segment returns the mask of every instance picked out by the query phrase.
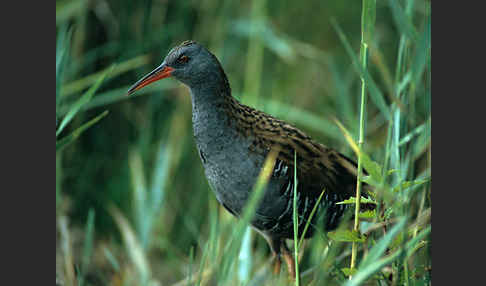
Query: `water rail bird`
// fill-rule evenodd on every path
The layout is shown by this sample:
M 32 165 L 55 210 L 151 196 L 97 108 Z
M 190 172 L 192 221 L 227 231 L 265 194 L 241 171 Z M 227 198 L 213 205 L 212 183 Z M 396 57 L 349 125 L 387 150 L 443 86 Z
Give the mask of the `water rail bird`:
M 290 275 L 295 275 L 295 266 L 293 256 L 285 244 L 285 239 L 293 239 L 294 235 L 293 225 L 294 151 L 297 156 L 297 206 L 299 221 L 298 231 L 300 237 L 309 216 L 321 193 L 325 188 L 325 192 L 319 204 L 316 213 L 326 215 L 322 227 L 326 231 L 335 229 L 344 213 L 346 206 L 337 202 L 347 199 L 355 194 L 357 173 L 357 164 L 350 159 L 337 151 L 315 141 L 293 125 L 241 103 L 232 96 L 229 82 L 218 59 L 203 46 L 193 41 L 185 41 L 171 50 L 161 64 L 134 84 L 128 91 L 128 95 L 151 83 L 171 76 L 189 87 L 192 104 L 192 120 L 195 142 L 210 186 L 220 204 L 237 218 L 241 214 L 259 175 L 266 157 L 273 148 L 279 149 L 274 165 L 273 171 L 250 224 L 267 240 L 274 258 L 273 271 L 280 272 L 281 256 L 285 260 Z M 306 238 L 311 237 L 315 231 L 313 226 L 306 233 Z M 315 219 L 320 215 L 314 215 L 311 220 Z

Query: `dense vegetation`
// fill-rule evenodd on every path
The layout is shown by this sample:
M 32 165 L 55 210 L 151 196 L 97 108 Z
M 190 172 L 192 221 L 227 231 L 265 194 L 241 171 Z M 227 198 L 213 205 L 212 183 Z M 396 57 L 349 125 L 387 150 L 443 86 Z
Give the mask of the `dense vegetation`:
M 271 276 L 268 246 L 262 238 L 219 206 L 206 181 L 192 135 L 190 98 L 186 87 L 172 79 L 166 79 L 143 89 L 131 98 L 125 96 L 128 87 L 160 63 L 172 46 L 191 38 L 207 46 L 220 60 L 228 76 L 234 96 L 243 102 L 296 125 L 317 140 L 357 160 L 369 174 L 362 180 L 375 186 L 376 211 L 360 214 L 359 232 L 353 231 L 352 220 L 334 233 L 320 233 L 299 247 L 301 285 L 431 285 L 431 113 L 431 62 L 430 39 L 431 13 L 430 2 L 421 0 L 357 1 L 239 1 L 205 0 L 196 1 L 58 0 L 56 6 L 56 278 L 58 285 L 288 285 L 285 266 L 280 277 Z

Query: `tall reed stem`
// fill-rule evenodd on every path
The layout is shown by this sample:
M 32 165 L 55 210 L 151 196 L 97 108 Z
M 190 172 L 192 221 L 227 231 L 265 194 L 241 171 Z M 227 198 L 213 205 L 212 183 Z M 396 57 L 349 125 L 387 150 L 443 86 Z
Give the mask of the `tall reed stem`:
M 358 159 L 357 182 L 356 192 L 354 225 L 353 230 L 357 232 L 359 229 L 359 213 L 360 207 L 362 168 L 362 149 L 364 142 L 364 127 L 366 100 L 366 95 L 367 83 L 365 77 L 367 67 L 368 55 L 368 49 L 369 43 L 372 39 L 375 19 L 376 0 L 363 0 L 361 26 L 362 33 L 361 34 L 360 61 L 362 69 L 361 78 L 361 93 L 359 133 L 358 147 L 359 147 Z M 354 269 L 356 264 L 357 250 L 358 247 L 357 242 L 353 242 L 352 246 L 351 261 L 350 269 Z

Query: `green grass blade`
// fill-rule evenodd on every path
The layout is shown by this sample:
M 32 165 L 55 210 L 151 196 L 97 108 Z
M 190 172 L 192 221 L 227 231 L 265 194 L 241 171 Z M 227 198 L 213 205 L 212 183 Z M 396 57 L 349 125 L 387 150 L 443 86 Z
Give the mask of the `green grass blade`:
M 75 18 L 80 12 L 81 11 L 85 9 L 86 5 L 86 1 L 80 0 L 73 0 L 69 1 L 62 1 L 60 2 L 56 1 L 56 25 L 59 25 L 63 23 L 67 22 L 71 19 Z
M 72 33 L 72 29 L 67 30 L 67 27 L 62 27 L 59 33 L 56 46 L 56 126 L 57 124 L 57 119 L 59 115 L 59 110 L 61 87 L 65 67 L 68 60 L 71 40 Z
M 358 157 L 361 156 L 362 162 L 364 169 L 368 172 L 370 176 L 372 181 L 376 182 L 380 182 L 383 180 L 382 173 L 382 169 L 380 165 L 376 162 L 371 159 L 365 152 L 361 152 L 358 145 L 352 137 L 348 130 L 337 120 L 335 120 L 336 123 L 341 130 L 347 142 L 353 150 L 357 155 Z
M 83 106 L 81 110 L 84 111 L 120 102 L 126 100 L 130 100 L 135 97 L 151 94 L 162 91 L 161 93 L 173 89 L 177 87 L 177 83 L 174 81 L 167 80 L 169 81 L 162 81 L 158 84 L 152 85 L 147 86 L 140 90 L 136 93 L 130 96 L 127 96 L 126 93 L 130 86 L 124 86 L 120 88 L 113 89 L 102 93 L 97 94 L 97 96 L 92 98 L 88 103 Z M 61 116 L 67 113 L 69 109 L 67 106 L 61 106 L 59 113 Z
M 344 46 L 347 53 L 351 59 L 353 66 L 357 71 L 362 78 L 364 78 L 367 84 L 371 98 L 374 103 L 381 112 L 385 118 L 389 121 L 391 120 L 391 113 L 389 108 L 384 98 L 383 94 L 367 70 L 362 67 L 359 63 L 360 62 L 357 56 L 355 55 L 350 43 L 344 33 L 340 27 L 334 19 L 332 19 L 331 22 L 339 37 Z
M 402 138 L 398 144 L 400 147 L 409 142 L 415 137 L 420 135 L 429 130 L 430 126 L 430 117 L 427 121 L 416 127 L 406 135 L 402 137 Z
M 400 1 L 394 0 L 389 0 L 390 7 L 392 11 L 393 18 L 395 21 L 396 25 L 401 32 L 401 34 L 404 34 L 411 39 L 415 40 L 419 37 L 417 37 L 417 33 L 413 25 L 403 9 L 398 3 Z
M 167 183 L 169 171 L 169 165 L 171 158 L 172 150 L 171 146 L 166 144 L 163 141 L 159 146 L 159 151 L 158 151 L 154 169 L 153 168 L 152 180 L 150 186 L 150 195 L 149 193 L 150 200 L 148 201 L 151 212 L 151 216 L 154 217 L 162 205 L 165 193 L 165 190 Z
M 82 96 L 73 104 L 68 112 L 61 122 L 59 127 L 57 131 L 56 132 L 56 137 L 61 133 L 67 124 L 68 124 L 81 108 L 84 105 L 88 102 L 89 102 L 92 97 L 96 91 L 100 86 L 106 76 L 112 71 L 115 66 L 116 65 L 112 65 L 111 68 L 107 69 L 98 79 L 96 83 Z
M 357 231 L 346 229 L 338 229 L 338 230 L 330 232 L 328 232 L 328 237 L 333 240 L 335 241 L 342 242 L 353 242 L 362 243 L 367 239 L 363 236 Z
M 60 153 L 56 152 L 56 213 L 62 201 L 63 196 L 62 191 L 63 169 L 64 170 L 62 166 L 62 153 Z
M 336 140 L 341 140 L 342 137 L 338 127 L 329 120 L 322 118 L 322 116 L 313 113 L 299 108 L 296 106 L 287 104 L 273 100 L 266 99 L 262 97 L 260 100 L 262 103 L 261 107 L 264 111 L 284 120 L 295 123 L 320 132 L 329 137 Z
M 142 245 L 143 249 L 146 249 L 148 241 L 148 229 L 149 223 L 148 219 L 149 215 L 147 207 L 148 200 L 147 199 L 147 190 L 142 159 L 139 151 L 132 151 L 129 157 L 130 176 L 132 184 L 133 196 L 133 206 L 135 222 L 135 228 L 138 239 Z
M 317 200 L 310 214 L 306 224 L 303 231 L 300 239 L 298 245 L 298 249 L 300 249 L 304 239 L 306 233 L 308 228 L 310 225 L 313 217 L 318 207 L 323 196 L 325 192 L 325 190 L 323 190 Z
M 60 151 L 70 144 L 83 133 L 87 129 L 96 123 L 108 114 L 108 110 L 107 110 L 102 113 L 91 120 L 85 123 L 74 131 L 68 135 L 57 141 L 56 142 L 56 152 Z
M 148 64 L 150 58 L 149 55 L 141 55 L 120 63 L 112 65 L 111 67 L 103 71 L 100 71 L 64 85 L 61 93 L 61 97 L 68 97 L 77 93 L 83 90 L 94 83 L 97 83 L 100 77 L 107 77 L 107 80 L 131 70 L 135 69 L 144 65 Z M 107 70 L 109 70 L 109 75 L 107 76 Z
M 197 282 L 196 280 L 195 286 L 200 286 L 201 284 L 202 279 L 202 275 L 204 268 L 204 264 L 205 266 L 208 257 L 210 242 L 207 242 L 205 245 L 200 263 L 199 269 L 197 277 Z
M 418 82 L 422 80 L 422 75 L 425 70 L 428 59 L 430 54 L 429 53 L 431 42 L 431 25 L 430 21 L 427 21 L 426 25 L 421 37 L 418 40 L 417 44 L 416 53 L 414 57 L 412 68 L 411 68 L 413 76 L 413 82 L 417 84 Z
M 119 272 L 120 270 L 120 265 L 116 258 L 115 257 L 112 253 L 107 247 L 103 247 L 103 251 L 104 255 L 112 267 L 115 272 Z
M 189 255 L 188 272 L 186 285 L 189 286 L 193 278 L 192 275 L 193 270 L 192 269 L 194 262 L 194 246 L 191 246 Z
M 84 276 L 86 273 L 89 265 L 93 250 L 94 236 L 94 223 L 95 213 L 93 209 L 89 209 L 88 216 L 85 228 L 85 235 L 83 245 L 83 251 L 81 265 L 80 277 L 80 281 L 79 286 L 84 285 Z
M 238 281 L 244 285 L 248 282 L 251 273 L 250 273 L 252 266 L 252 255 L 251 250 L 252 252 L 251 243 L 251 228 L 247 227 L 244 234 L 242 242 L 241 249 L 238 256 Z
M 230 268 L 234 261 L 237 261 L 238 250 L 241 245 L 242 238 L 246 228 L 254 215 L 259 202 L 263 196 L 265 188 L 271 176 L 275 163 L 276 157 L 278 153 L 277 150 L 272 150 L 267 157 L 256 182 L 251 195 L 247 202 L 242 214 L 233 230 L 231 238 L 224 250 L 225 255 L 222 264 L 220 275 L 221 275 L 220 280 L 223 281 L 223 286 L 227 281 Z
M 246 63 L 245 72 L 242 102 L 251 106 L 255 106 L 259 99 L 259 95 L 261 87 L 262 74 L 263 70 L 264 50 L 263 40 L 258 36 L 256 32 L 259 28 L 259 24 L 266 15 L 266 0 L 252 0 L 251 10 L 250 15 L 251 19 L 250 26 L 252 36 L 249 39 Z
M 370 261 L 367 267 L 358 270 L 355 274 L 351 280 L 348 281 L 343 285 L 348 286 L 355 286 L 362 285 L 364 281 L 377 272 L 385 266 L 391 263 L 399 257 L 405 251 L 408 258 L 412 253 L 416 251 L 417 247 L 422 239 L 431 232 L 431 226 L 429 226 L 414 238 L 407 243 L 404 248 L 399 249 L 392 254 L 386 257 L 380 259 L 376 261 Z
M 374 42 L 374 30 L 376 18 L 376 0 L 364 0 L 363 2 L 361 22 L 362 42 L 366 43 L 369 45 Z
M 115 207 L 112 204 L 109 208 L 109 211 L 118 226 L 124 242 L 125 247 L 130 259 L 138 274 L 137 285 L 147 285 L 148 282 L 151 275 L 150 265 L 146 257 L 142 246 L 131 226 L 129 222 L 121 212 Z
M 372 263 L 378 260 L 396 236 L 405 226 L 406 220 L 405 218 L 401 218 L 397 224 L 395 224 L 391 230 L 387 232 L 387 234 L 378 241 L 364 258 L 357 268 L 362 269 L 368 267 Z

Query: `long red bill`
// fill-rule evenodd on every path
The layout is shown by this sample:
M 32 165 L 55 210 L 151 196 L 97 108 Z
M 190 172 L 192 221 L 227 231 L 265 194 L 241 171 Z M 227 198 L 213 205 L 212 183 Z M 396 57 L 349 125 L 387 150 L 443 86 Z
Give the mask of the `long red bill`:
M 174 69 L 170 67 L 163 64 L 162 65 L 158 67 L 148 74 L 146 75 L 131 86 L 126 95 L 130 95 L 136 91 L 151 83 L 162 79 L 170 76 Z

